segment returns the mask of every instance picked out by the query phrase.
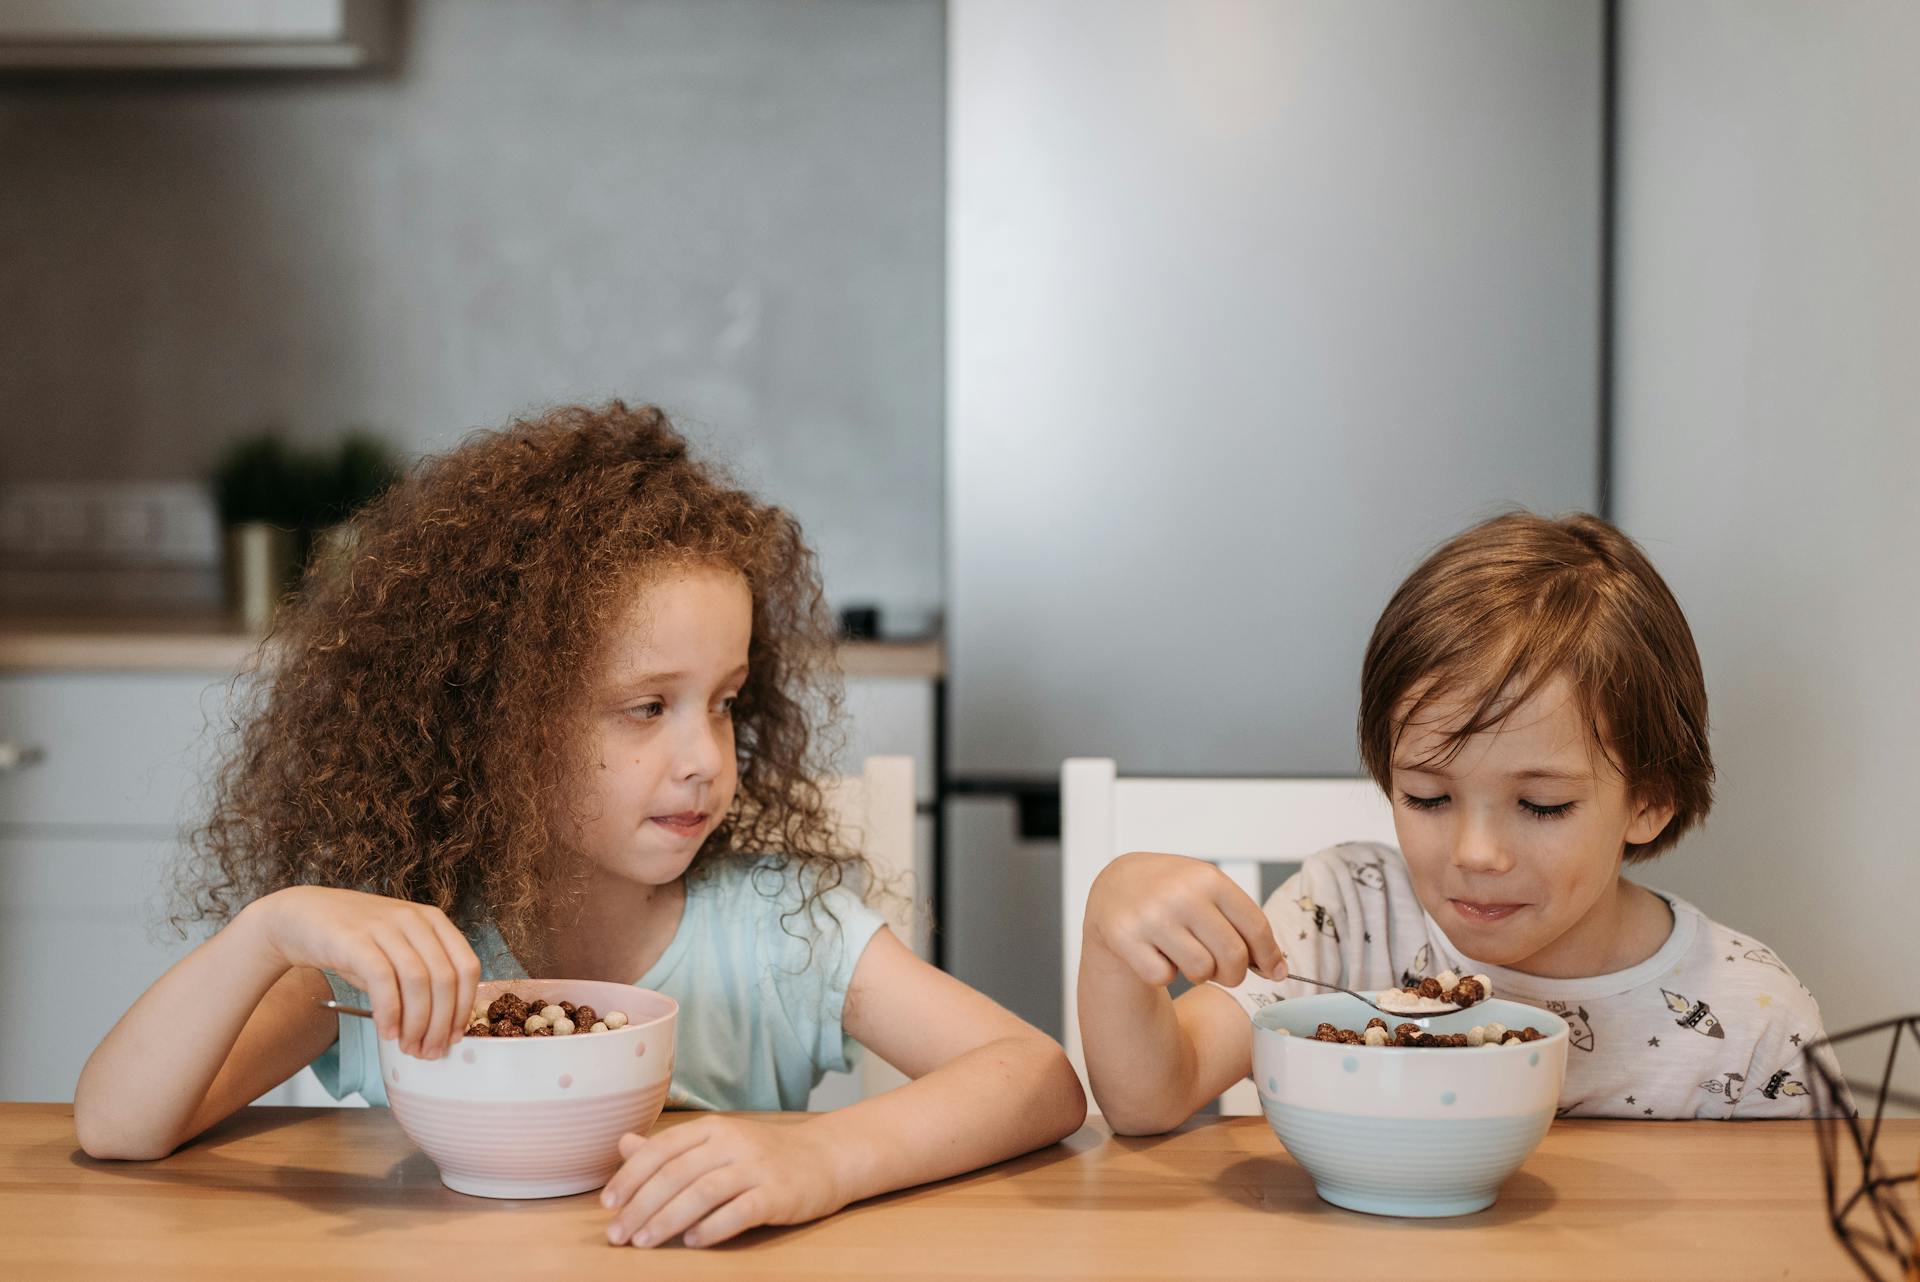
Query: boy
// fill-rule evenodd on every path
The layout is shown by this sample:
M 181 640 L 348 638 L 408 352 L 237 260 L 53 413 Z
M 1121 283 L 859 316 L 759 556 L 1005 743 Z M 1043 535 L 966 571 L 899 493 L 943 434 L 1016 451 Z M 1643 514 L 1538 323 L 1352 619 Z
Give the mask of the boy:
M 1251 1070 L 1250 1013 L 1271 1002 L 1317 990 L 1286 979 L 1289 968 L 1365 992 L 1447 972 L 1490 975 L 1494 995 L 1552 1010 L 1570 1023 L 1572 1044 L 1559 1115 L 1659 1118 L 1795 1117 L 1812 1113 L 1812 1078 L 1800 1056 L 1823 1033 L 1816 1003 L 1776 955 L 1749 935 L 1714 923 L 1689 904 L 1623 878 L 1622 866 L 1655 858 L 1708 813 L 1713 778 L 1704 681 L 1690 631 L 1674 597 L 1639 548 L 1610 524 L 1585 514 L 1557 521 L 1517 512 L 1477 525 L 1439 548 L 1399 587 L 1377 624 L 1364 657 L 1359 733 L 1366 769 L 1391 797 L 1400 847 L 1348 844 L 1315 854 L 1260 908 L 1211 864 L 1172 854 L 1128 853 L 1105 869 L 1090 891 L 1078 985 L 1088 1075 L 1101 1111 L 1119 1134 L 1153 1134 L 1178 1124 Z M 1197 985 L 1175 1001 L 1164 989 L 1177 973 Z

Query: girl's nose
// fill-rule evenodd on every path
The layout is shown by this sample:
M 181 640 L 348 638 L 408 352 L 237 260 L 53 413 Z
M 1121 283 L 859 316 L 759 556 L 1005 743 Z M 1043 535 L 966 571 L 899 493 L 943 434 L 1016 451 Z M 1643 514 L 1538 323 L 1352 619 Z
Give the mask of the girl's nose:
M 680 758 L 680 774 L 683 779 L 691 781 L 703 781 L 715 777 L 719 772 L 727 748 L 721 741 L 721 727 L 703 716 L 697 720 L 691 729 L 682 739 Z

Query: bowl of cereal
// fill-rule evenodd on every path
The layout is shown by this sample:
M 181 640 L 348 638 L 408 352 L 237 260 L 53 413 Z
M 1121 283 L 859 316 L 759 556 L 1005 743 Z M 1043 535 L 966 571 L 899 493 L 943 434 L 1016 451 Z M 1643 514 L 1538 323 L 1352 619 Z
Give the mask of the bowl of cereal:
M 598 1189 L 619 1166 L 619 1136 L 651 1127 L 663 1108 L 672 1073 L 678 1005 L 671 997 L 636 986 L 600 981 L 547 979 L 481 982 L 469 1032 L 440 1060 L 424 1060 L 403 1053 L 392 1038 L 378 1044 L 381 1074 L 391 1111 L 402 1130 L 436 1163 L 445 1186 L 463 1193 L 496 1198 L 551 1198 Z
M 1457 1012 L 1383 1019 L 1375 1008 L 1342 993 L 1293 998 L 1265 1007 L 1254 1016 L 1254 1078 L 1264 1115 L 1288 1152 L 1308 1171 L 1322 1200 L 1352 1210 L 1392 1216 L 1435 1217 L 1472 1213 L 1493 1204 L 1501 1184 L 1519 1168 L 1554 1120 L 1567 1063 L 1568 1025 L 1551 1013 L 1509 1001 L 1487 1000 Z

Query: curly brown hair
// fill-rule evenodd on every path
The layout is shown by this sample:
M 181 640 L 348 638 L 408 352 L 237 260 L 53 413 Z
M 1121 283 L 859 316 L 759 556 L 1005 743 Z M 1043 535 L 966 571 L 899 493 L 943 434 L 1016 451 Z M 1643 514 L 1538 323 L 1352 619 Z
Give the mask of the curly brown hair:
M 614 402 L 601 407 L 568 406 L 471 437 L 453 451 L 426 460 L 354 521 L 351 552 L 311 568 L 260 650 L 258 678 L 236 721 L 237 747 L 217 777 L 210 816 L 194 833 L 179 919 L 227 920 L 247 901 L 280 888 L 311 884 L 360 889 L 439 907 L 461 922 L 490 915 L 525 965 L 536 965 L 577 855 L 569 843 L 569 803 L 586 768 L 585 704 L 609 625 L 635 590 L 663 572 L 693 564 L 727 565 L 744 576 L 753 597 L 748 677 L 734 702 L 739 785 L 733 808 L 700 850 L 690 876 L 727 861 L 771 864 L 803 879 L 805 910 L 865 862 L 838 842 L 820 787 L 842 698 L 830 623 L 815 560 L 793 516 L 732 486 L 716 468 L 697 459 L 660 409 Z

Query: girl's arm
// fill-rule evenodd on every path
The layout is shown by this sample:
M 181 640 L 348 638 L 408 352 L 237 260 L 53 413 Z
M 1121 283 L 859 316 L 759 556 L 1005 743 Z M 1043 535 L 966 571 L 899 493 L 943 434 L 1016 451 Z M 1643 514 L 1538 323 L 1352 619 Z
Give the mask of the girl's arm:
M 711 1245 L 758 1224 L 800 1223 L 884 1192 L 962 1173 L 1054 1143 L 1075 1131 L 1086 1118 L 1085 1094 L 1059 1045 L 970 987 L 921 961 L 888 930 L 880 929 L 864 950 L 849 986 L 844 1026 L 862 1045 L 916 1080 L 895 1090 L 790 1127 L 732 1118 L 703 1118 L 647 1138 L 629 1134 L 620 1144 L 627 1161 L 603 1192 L 603 1205 L 622 1208 L 608 1228 L 609 1240 L 647 1247 L 680 1236 L 690 1246 Z
M 437 909 L 350 891 L 301 886 L 271 894 L 245 907 L 228 925 L 177 963 L 142 995 L 95 1049 L 75 1088 L 75 1127 L 83 1150 L 98 1158 L 160 1158 L 295 1073 L 335 1040 L 338 1016 L 314 1004 L 332 997 L 322 969 L 333 969 L 370 994 L 381 1036 L 398 1036 L 408 1052 L 437 1058 L 465 1028 L 478 980 L 478 963 L 465 939 Z
M 1286 960 L 1260 907 L 1214 864 L 1175 855 L 1132 853 L 1112 862 L 1096 880 L 1089 895 L 1078 980 L 1079 1019 L 1090 1084 L 1105 1118 L 1118 1134 L 1156 1134 L 1179 1124 L 1250 1071 L 1252 1053 L 1251 1025 L 1235 999 L 1207 983 L 1239 984 L 1250 967 L 1276 980 L 1286 974 Z M 1174 1001 L 1166 989 L 1178 974 L 1196 986 Z

